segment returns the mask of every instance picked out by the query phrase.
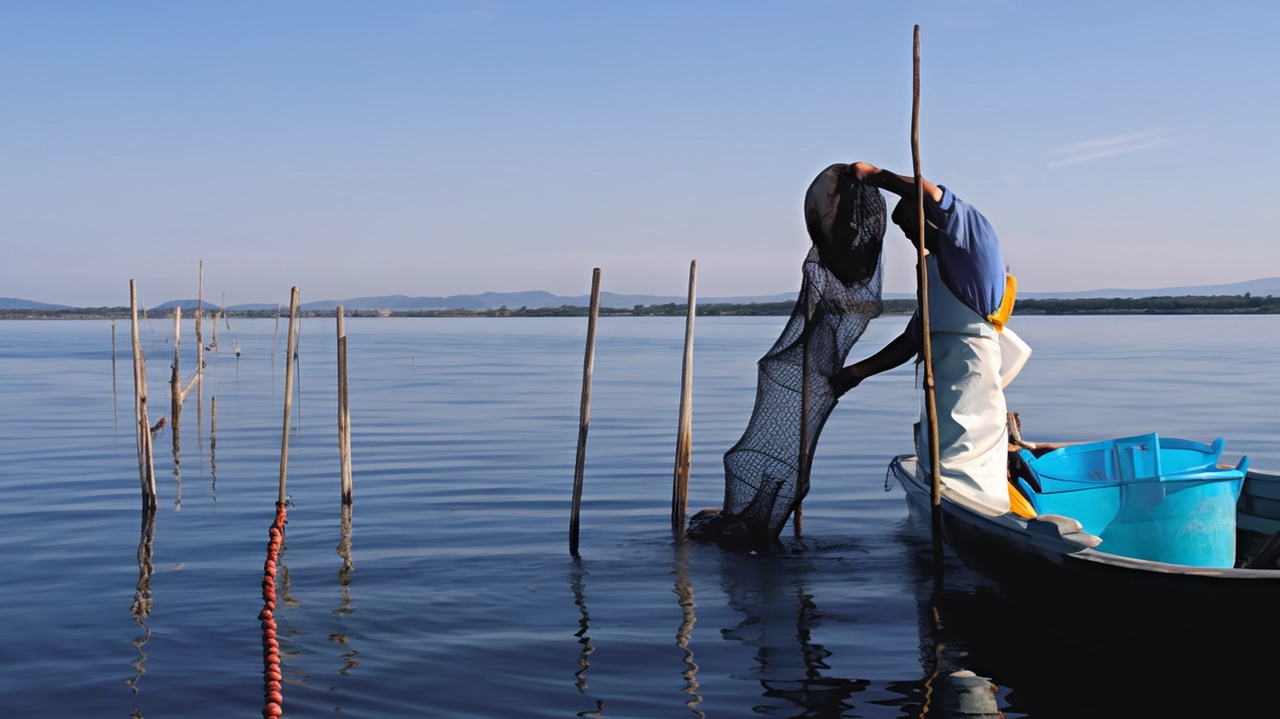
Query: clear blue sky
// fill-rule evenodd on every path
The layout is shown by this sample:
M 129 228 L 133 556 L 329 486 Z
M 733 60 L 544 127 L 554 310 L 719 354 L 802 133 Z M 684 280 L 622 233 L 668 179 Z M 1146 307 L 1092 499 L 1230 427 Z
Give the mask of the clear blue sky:
M 206 260 L 206 291 L 231 303 L 283 301 L 294 283 L 308 300 L 394 293 L 425 295 L 541 289 L 569 295 L 587 291 L 591 266 L 602 266 L 606 290 L 679 295 L 690 258 L 699 259 L 702 296 L 776 293 L 795 289 L 807 242 L 801 220 L 801 197 L 812 176 L 831 162 L 861 160 L 909 173 L 911 25 L 923 25 L 923 171 L 981 209 L 993 223 L 1024 291 L 1209 284 L 1280 275 L 1272 208 L 1279 153 L 1280 4 L 1216 2 L 863 2 L 858 0 L 569 2 L 497 0 L 202 2 L 21 2 L 0 0 L 0 295 L 71 304 L 124 304 L 131 276 L 154 303 L 195 293 L 196 262 Z M 914 288 L 908 244 L 889 230 L 888 291 Z

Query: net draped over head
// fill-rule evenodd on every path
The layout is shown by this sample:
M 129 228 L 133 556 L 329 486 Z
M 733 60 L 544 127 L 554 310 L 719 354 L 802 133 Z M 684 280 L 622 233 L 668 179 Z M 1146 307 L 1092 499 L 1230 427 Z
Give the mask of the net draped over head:
M 780 337 L 759 362 L 757 394 L 752 416 L 741 439 L 725 455 L 725 498 L 722 512 L 695 516 L 690 525 L 690 537 L 715 539 L 728 537 L 758 546 L 773 540 L 809 489 L 807 470 L 802 467 L 801 413 L 807 409 L 807 437 L 803 438 L 811 456 L 824 423 L 837 401 L 827 379 L 843 367 L 847 355 L 872 319 L 882 314 L 882 249 L 887 209 L 879 190 L 858 181 L 850 165 L 835 164 L 820 173 L 806 193 L 805 212 L 813 245 L 803 264 L 803 281 L 795 307 Z M 808 367 L 807 402 L 803 400 L 805 363 Z

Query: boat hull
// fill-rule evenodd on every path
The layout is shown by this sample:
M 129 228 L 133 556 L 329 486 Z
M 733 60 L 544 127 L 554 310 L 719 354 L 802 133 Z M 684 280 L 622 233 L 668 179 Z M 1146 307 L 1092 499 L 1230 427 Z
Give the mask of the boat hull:
M 1253 645 L 1273 652 L 1280 628 L 1280 571 L 1196 568 L 1120 557 L 1062 539 L 1048 540 L 1026 530 L 1026 522 L 1007 515 L 991 517 L 963 505 L 945 495 L 941 504 L 944 539 L 961 560 L 1015 604 L 1058 622 L 1080 622 L 1093 628 L 1102 624 L 1128 634 L 1165 637 L 1176 636 L 1184 643 L 1198 637 L 1218 646 L 1227 638 L 1243 645 L 1239 648 L 1248 652 Z M 907 494 L 913 515 L 929 517 L 929 488 L 914 470 L 914 457 L 896 457 L 889 467 Z

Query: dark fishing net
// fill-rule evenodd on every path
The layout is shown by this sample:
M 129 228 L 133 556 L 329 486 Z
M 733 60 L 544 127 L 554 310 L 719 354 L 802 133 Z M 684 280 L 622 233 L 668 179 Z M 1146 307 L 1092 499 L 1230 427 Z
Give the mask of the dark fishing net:
M 802 408 L 807 411 L 806 442 L 810 457 L 825 422 L 837 401 L 827 379 L 842 368 L 849 352 L 872 319 L 882 314 L 882 250 L 886 210 L 879 190 L 858 182 L 847 172 L 838 188 L 840 204 L 831 233 L 810 232 L 815 241 L 803 265 L 803 281 L 795 307 L 779 339 L 758 363 L 758 386 L 754 409 L 742 438 L 725 454 L 725 494 L 723 511 L 703 511 L 690 520 L 689 535 L 701 539 L 728 539 L 759 546 L 773 540 L 809 489 L 808 469 L 802 465 Z M 806 360 L 810 370 L 807 383 L 803 372 Z

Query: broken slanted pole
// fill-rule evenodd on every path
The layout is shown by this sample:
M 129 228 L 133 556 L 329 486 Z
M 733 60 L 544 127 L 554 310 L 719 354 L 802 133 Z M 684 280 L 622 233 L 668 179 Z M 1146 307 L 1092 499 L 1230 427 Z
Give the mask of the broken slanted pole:
M 579 435 L 576 456 L 570 527 L 569 548 L 572 556 L 578 557 L 581 500 L 584 480 L 586 443 L 589 423 L 591 387 L 594 356 L 594 346 L 596 326 L 599 306 L 600 269 L 594 267 L 584 363 L 582 393 L 581 398 Z
M 682 366 L 681 392 L 673 483 L 672 510 L 672 529 L 677 542 L 684 539 L 688 497 L 688 483 L 691 459 L 691 396 L 692 386 L 694 325 L 696 310 L 696 259 L 690 264 L 684 350 Z
M 290 314 L 288 332 L 288 354 L 286 360 L 286 372 L 284 396 L 283 428 L 281 449 L 278 499 L 277 506 L 278 510 L 284 507 L 286 499 L 286 483 L 290 422 L 292 410 L 292 396 L 294 384 L 293 370 L 297 336 L 294 330 L 297 320 L 299 308 L 299 292 L 296 286 L 291 291 Z

